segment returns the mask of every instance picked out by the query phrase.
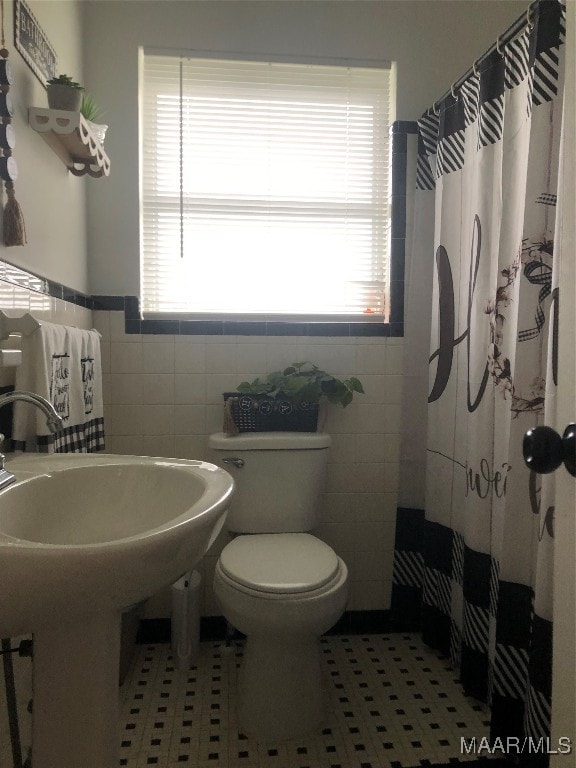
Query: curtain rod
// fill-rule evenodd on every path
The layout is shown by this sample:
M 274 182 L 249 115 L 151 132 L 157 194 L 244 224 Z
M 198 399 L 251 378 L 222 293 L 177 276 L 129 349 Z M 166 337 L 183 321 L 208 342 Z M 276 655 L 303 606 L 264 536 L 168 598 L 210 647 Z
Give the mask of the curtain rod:
M 529 5 L 525 13 L 520 16 L 503 34 L 499 36 L 496 42 L 475 61 L 471 67 L 457 80 L 452 85 L 441 97 L 433 102 L 432 108 L 437 109 L 449 97 L 453 97 L 453 92 L 458 88 L 473 74 L 476 67 L 483 62 L 496 50 L 514 38 L 528 22 L 533 23 L 533 13 L 540 4 L 542 0 L 534 0 Z

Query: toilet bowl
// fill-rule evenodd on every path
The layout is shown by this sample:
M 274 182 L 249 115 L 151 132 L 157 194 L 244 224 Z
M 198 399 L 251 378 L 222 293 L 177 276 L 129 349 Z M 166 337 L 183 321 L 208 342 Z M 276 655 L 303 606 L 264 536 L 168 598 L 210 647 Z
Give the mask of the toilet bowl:
M 344 611 L 348 594 L 346 565 L 327 544 L 309 533 L 318 523 L 317 502 L 324 483 L 330 436 L 316 433 L 256 433 L 231 437 L 220 434 L 211 436 L 209 444 L 214 453 L 210 458 L 233 475 L 237 489 L 226 522 L 235 538 L 223 548 L 215 570 L 214 591 L 225 618 L 247 637 L 238 680 L 238 713 L 240 728 L 264 741 L 294 738 L 319 727 L 325 715 L 318 638 L 338 621 Z
M 319 727 L 324 717 L 324 712 L 318 640 L 343 614 L 347 597 L 347 567 L 323 541 L 305 533 L 238 536 L 224 549 L 216 567 L 214 582 L 215 594 L 228 621 L 247 636 L 239 677 L 238 696 L 239 721 L 242 727 L 265 741 L 292 738 Z

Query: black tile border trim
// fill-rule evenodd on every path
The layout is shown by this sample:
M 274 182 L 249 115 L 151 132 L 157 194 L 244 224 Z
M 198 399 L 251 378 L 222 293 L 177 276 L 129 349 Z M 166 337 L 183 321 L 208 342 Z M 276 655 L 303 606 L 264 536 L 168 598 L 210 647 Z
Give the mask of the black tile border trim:
M 366 611 L 346 611 L 334 627 L 325 634 L 332 635 L 350 635 L 386 633 L 392 631 L 396 632 L 405 630 L 391 626 L 389 610 L 368 610 Z M 136 644 L 169 643 L 171 636 L 171 622 L 169 618 L 160 619 L 141 619 Z M 218 641 L 227 639 L 229 626 L 224 616 L 200 617 L 200 641 Z M 236 637 L 242 637 L 240 633 L 234 631 Z
M 89 309 L 94 309 L 92 296 L 46 278 L 12 264 L 4 259 L 0 259 L 0 281 L 38 293 L 44 294 Z
M 402 337 L 404 333 L 404 294 L 407 166 L 407 135 L 417 133 L 417 123 L 410 121 L 395 121 L 390 128 L 392 151 L 392 190 L 391 201 L 390 318 L 388 323 L 352 322 L 330 322 L 197 320 L 159 319 L 141 318 L 139 300 L 137 296 L 92 295 L 85 294 L 16 266 L 0 258 L 0 280 L 39 293 L 45 294 L 91 310 L 102 311 L 123 311 L 125 315 L 125 330 L 127 334 L 251 336 L 354 337 Z
M 390 134 L 392 148 L 391 155 L 392 188 L 391 201 L 390 279 L 391 291 L 391 304 L 390 321 L 391 325 L 402 324 L 402 336 L 403 334 L 405 274 L 407 209 L 408 180 L 407 176 L 408 146 L 408 135 L 418 134 L 418 126 L 416 122 L 408 121 L 396 121 L 391 125 Z
M 415 121 L 397 120 L 392 124 L 391 129 L 391 134 L 418 134 L 418 123 Z
M 137 301 L 136 297 L 100 296 L 93 296 L 93 310 L 125 311 L 125 334 L 161 335 L 165 334 L 185 336 L 190 335 L 223 336 L 245 336 L 338 337 L 403 337 L 403 319 L 402 315 L 403 293 L 398 299 L 395 315 L 390 323 L 350 322 L 317 322 L 275 321 L 191 320 L 139 318 L 128 317 L 130 313 L 124 305 L 124 299 Z M 399 287 L 402 292 L 404 287 L 402 283 Z

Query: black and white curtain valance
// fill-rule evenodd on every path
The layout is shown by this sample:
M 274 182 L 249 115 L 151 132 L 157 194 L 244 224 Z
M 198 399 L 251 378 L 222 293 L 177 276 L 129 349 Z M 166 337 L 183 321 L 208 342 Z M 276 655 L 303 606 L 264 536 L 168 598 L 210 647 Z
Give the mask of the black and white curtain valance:
M 565 10 L 557 0 L 542 2 L 526 27 L 517 37 L 497 47 L 477 64 L 468 78 L 442 101 L 431 106 L 418 121 L 419 137 L 417 186 L 421 189 L 433 189 L 437 178 L 461 169 L 465 161 L 465 131 L 471 124 L 476 126 L 475 149 L 499 142 L 503 138 L 504 124 L 505 93 L 521 86 L 528 118 L 533 107 L 550 101 L 558 95 L 560 68 L 560 49 L 565 37 Z

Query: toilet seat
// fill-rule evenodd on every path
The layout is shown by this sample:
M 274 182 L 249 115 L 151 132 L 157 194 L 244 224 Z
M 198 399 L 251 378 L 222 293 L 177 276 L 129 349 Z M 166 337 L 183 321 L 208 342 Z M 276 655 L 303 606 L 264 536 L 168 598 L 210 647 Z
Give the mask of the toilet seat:
M 219 558 L 219 569 L 221 576 L 225 577 L 229 584 L 242 591 L 277 598 L 290 595 L 306 597 L 331 588 L 333 583 L 339 576 L 341 569 L 341 561 L 330 547 L 318 538 L 306 533 L 280 533 L 278 534 L 257 534 L 237 537 L 224 548 Z

